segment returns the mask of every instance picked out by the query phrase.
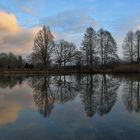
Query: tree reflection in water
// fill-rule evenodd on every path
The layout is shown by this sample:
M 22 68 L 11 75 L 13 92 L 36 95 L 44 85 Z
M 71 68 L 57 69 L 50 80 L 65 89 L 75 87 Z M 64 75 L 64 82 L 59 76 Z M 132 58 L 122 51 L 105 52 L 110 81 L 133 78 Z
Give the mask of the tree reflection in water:
M 55 98 L 52 91 L 51 92 L 50 83 L 50 77 L 48 76 L 40 76 L 42 77 L 38 76 L 39 77 L 34 76 L 31 80 L 30 78 L 30 84 L 33 89 L 34 89 L 34 93 L 33 97 L 35 104 L 38 109 L 38 111 L 42 114 L 43 114 L 44 117 L 50 116 L 51 113 L 54 106 Z
M 119 82 L 118 80 L 114 78 L 104 74 L 104 75 L 89 75 L 84 78 L 84 83 L 86 84 L 83 84 L 84 88 L 83 92 L 82 92 L 81 96 L 85 111 L 88 117 L 92 117 L 97 111 L 100 116 L 101 114 L 101 116 L 110 112 L 116 100 L 117 93 L 116 92 L 119 86 Z
M 124 92 L 123 96 L 123 100 L 126 107 L 129 112 L 135 111 L 136 112 L 140 112 L 140 81 L 138 80 L 136 81 L 135 79 L 135 81 L 131 79 L 132 80 L 128 80 L 124 85 L 124 89 L 123 93 Z
M 84 106 L 84 109 L 88 117 L 92 117 L 96 112 L 97 108 L 97 103 L 96 94 L 97 90 L 96 92 L 98 86 L 97 83 L 98 85 L 98 80 L 97 75 L 93 76 L 91 75 L 87 75 L 87 76 L 83 78 L 82 85 L 83 89 L 82 87 L 81 98 L 82 102 Z
M 22 86 L 23 82 L 25 79 L 25 77 L 24 76 L 20 76 L 17 75 L 13 76 L 0 76 L 0 88 L 7 88 L 7 87 L 12 89 L 13 87 L 17 85 Z
M 35 76 L 29 77 L 21 76 L 15 75 L 17 76 L 0 76 L 0 88 L 12 88 L 16 86 L 17 85 L 22 86 L 25 80 L 28 81 L 29 85 L 33 88 L 34 92 L 33 98 L 36 106 L 37 107 L 39 112 L 45 117 L 49 117 L 50 116 L 53 109 L 55 103 L 63 104 L 74 100 L 77 95 L 81 95 L 79 96 L 83 105 L 83 107 L 87 116 L 90 117 L 95 116 L 93 115 L 97 113 L 101 116 L 106 114 L 110 112 L 115 103 L 117 94 L 117 90 L 120 84 L 120 80 L 118 80 L 122 77 L 116 78 L 112 76 L 103 74 L 104 75 L 83 75 L 61 76 Z M 122 94 L 124 105 L 125 105 L 127 110 L 131 112 L 133 112 L 131 111 L 140 112 L 140 80 L 134 77 L 130 79 L 129 77 L 125 77 L 126 81 L 123 81 L 123 96 Z
M 44 115 L 44 117 L 49 117 L 53 109 L 54 105 L 54 103 L 65 103 L 69 101 L 71 101 L 75 98 L 77 94 L 76 89 L 77 91 L 75 83 L 70 80 L 73 80 L 69 77 L 71 76 L 56 76 L 54 77 L 45 76 L 41 77 L 34 77 L 30 79 L 30 85 L 34 90 L 34 94 L 33 96 L 35 104 L 38 109 L 40 113 Z
M 76 97 L 78 93 L 77 92 L 78 90 L 76 86 L 75 79 L 74 77 L 65 76 L 61 76 L 58 78 L 57 76 L 55 79 L 55 85 L 54 87 L 55 91 L 56 95 L 55 93 L 55 98 L 58 103 L 65 103 L 69 101 L 71 101 Z
M 95 113 L 97 113 L 101 116 L 110 112 L 116 100 L 116 92 L 119 86 L 117 79 L 104 74 L 105 75 L 100 75 L 72 76 L 37 76 L 39 77 L 33 76 L 35 77 L 30 78 L 30 85 L 34 90 L 34 94 L 33 96 L 35 104 L 41 114 L 43 114 L 45 118 L 46 117 L 50 116 L 52 111 L 54 107 L 54 104 L 57 103 L 61 104 L 74 100 L 77 95 L 80 95 L 81 100 L 84 107 L 84 109 L 88 117 L 92 117 Z

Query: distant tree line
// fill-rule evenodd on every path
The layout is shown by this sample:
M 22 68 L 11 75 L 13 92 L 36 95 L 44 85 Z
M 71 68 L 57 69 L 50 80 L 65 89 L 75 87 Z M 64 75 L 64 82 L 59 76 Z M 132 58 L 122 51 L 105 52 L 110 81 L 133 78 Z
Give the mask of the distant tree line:
M 7 53 L 9 54 L 5 53 L 0 53 L 0 68 L 6 68 L 10 69 L 13 68 L 11 69 L 16 68 L 23 68 L 24 66 L 24 62 L 22 58 L 22 56 L 17 56 L 12 53 Z
M 23 59 L 22 56 L 18 55 L 16 55 L 10 52 L 11 53 L 0 53 L 0 69 L 10 69 L 8 70 L 13 69 L 23 69 L 24 68 L 31 69 L 35 66 L 31 63 L 27 62 L 27 60 Z

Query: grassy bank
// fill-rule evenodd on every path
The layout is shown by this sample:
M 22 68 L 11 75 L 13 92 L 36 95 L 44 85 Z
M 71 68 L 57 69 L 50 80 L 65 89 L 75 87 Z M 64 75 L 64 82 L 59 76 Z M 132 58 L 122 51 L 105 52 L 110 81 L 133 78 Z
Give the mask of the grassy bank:
M 66 70 L 62 69 L 60 72 L 60 69 L 54 69 L 56 68 L 48 70 L 28 69 L 18 69 L 10 70 L 6 69 L 0 70 L 0 74 L 58 74 L 56 75 L 61 74 L 65 74 L 82 73 L 90 73 L 94 74 L 103 73 L 140 73 L 140 64 L 136 63 L 138 64 L 117 64 L 110 67 L 101 68 L 95 69 L 93 69 L 93 71 L 82 68 L 80 69 L 71 68 L 69 69 L 64 69 Z
M 121 64 L 115 65 L 113 69 L 112 68 L 112 72 L 121 73 L 140 73 L 140 64 L 138 63 L 135 63 L 131 64 Z

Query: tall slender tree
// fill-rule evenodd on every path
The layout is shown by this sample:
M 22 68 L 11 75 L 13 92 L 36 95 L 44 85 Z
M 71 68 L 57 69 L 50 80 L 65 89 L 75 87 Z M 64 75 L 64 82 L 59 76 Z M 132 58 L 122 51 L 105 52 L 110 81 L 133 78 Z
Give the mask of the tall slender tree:
M 53 35 L 50 30 L 49 26 L 45 27 L 47 26 L 43 26 L 43 28 L 39 31 L 35 37 L 34 42 L 33 53 L 34 59 L 38 59 L 38 63 L 39 62 L 44 65 L 45 68 L 49 65 L 51 60 L 51 56 L 53 52 L 54 46 L 54 39 Z
M 82 42 L 82 47 L 83 45 L 82 50 L 84 51 L 86 58 L 86 64 L 89 68 L 90 66 L 90 69 L 93 69 L 93 63 L 95 58 L 95 54 L 96 42 L 96 34 L 95 30 L 91 27 L 88 27 L 86 30 L 85 35 L 84 33 L 84 38 Z
M 109 31 L 102 29 L 101 29 L 97 32 L 98 48 L 98 53 L 101 60 L 101 64 L 104 65 L 105 65 L 109 63 L 111 63 L 117 60 L 118 59 L 117 50 L 117 45 L 115 40 Z
M 131 30 L 132 31 L 128 31 L 125 38 L 124 37 L 123 45 L 123 49 L 124 59 L 130 62 L 133 62 L 135 59 L 135 44 L 134 40 L 135 42 L 134 38 L 135 36 L 133 31 Z
M 104 62 L 104 56 L 103 58 L 104 54 L 104 43 L 103 38 L 104 40 L 104 34 L 105 34 L 103 29 L 101 28 L 97 33 L 98 42 L 99 46 L 98 50 L 100 50 L 97 52 L 101 53 L 99 55 L 101 59 L 101 63 L 103 66 Z
M 136 47 L 137 61 L 140 62 L 140 30 L 137 30 L 135 33 Z

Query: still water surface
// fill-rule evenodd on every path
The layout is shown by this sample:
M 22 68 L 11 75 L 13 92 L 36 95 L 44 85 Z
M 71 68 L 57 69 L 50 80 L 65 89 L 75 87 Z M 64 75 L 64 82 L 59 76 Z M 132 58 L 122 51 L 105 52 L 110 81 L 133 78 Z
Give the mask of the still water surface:
M 126 76 L 98 75 L 71 75 L 67 76 L 32 76 L 28 77 L 20 76 L 0 76 L 0 140 L 70 140 L 103 140 L 140 140 L 140 75 Z

